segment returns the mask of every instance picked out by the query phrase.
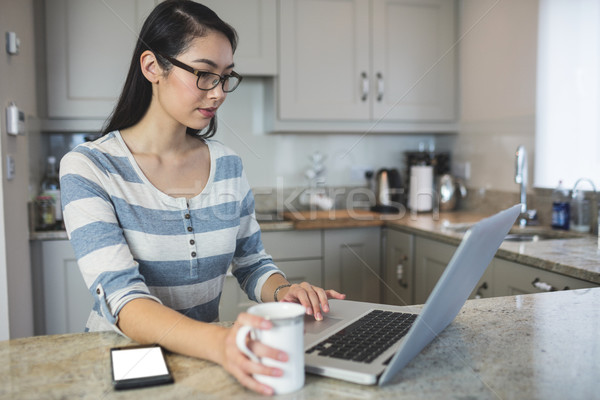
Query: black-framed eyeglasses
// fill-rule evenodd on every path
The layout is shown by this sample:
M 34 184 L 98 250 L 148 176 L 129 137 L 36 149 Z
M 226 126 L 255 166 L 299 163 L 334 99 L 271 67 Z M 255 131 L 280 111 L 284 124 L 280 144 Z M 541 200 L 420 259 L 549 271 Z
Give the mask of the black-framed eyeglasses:
M 206 91 L 212 90 L 220 84 L 221 82 L 223 91 L 227 93 L 233 92 L 239 85 L 243 78 L 243 77 L 234 71 L 227 75 L 222 76 L 218 74 L 206 71 L 198 70 L 174 58 L 160 54 L 159 55 L 167 60 L 174 65 L 195 75 L 197 78 L 196 86 L 201 90 Z

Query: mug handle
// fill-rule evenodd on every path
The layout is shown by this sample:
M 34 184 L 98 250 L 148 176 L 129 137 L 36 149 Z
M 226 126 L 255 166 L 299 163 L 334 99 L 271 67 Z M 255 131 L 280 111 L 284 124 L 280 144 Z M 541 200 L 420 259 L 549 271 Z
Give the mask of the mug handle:
M 236 335 L 236 344 L 239 350 L 241 351 L 253 361 L 259 363 L 261 363 L 259 359 L 254 353 L 250 351 L 246 344 L 247 335 L 253 332 L 253 328 L 246 325 L 242 325 L 239 329 Z

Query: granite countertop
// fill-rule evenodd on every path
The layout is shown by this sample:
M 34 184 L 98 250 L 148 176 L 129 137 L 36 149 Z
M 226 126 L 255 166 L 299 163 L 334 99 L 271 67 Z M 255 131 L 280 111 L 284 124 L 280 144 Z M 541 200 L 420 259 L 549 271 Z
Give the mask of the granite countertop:
M 600 285 L 600 250 L 598 246 L 598 237 L 594 235 L 584 234 L 568 231 L 552 230 L 546 227 L 515 228 L 510 232 L 523 233 L 546 233 L 552 236 L 552 239 L 528 242 L 514 242 L 504 241 L 497 252 L 496 257 L 573 277 L 595 283 Z M 469 212 L 449 212 L 436 215 L 430 214 L 408 215 L 401 219 L 387 221 L 386 226 L 454 245 L 458 245 L 469 226 L 488 215 Z
M 475 212 L 463 211 L 432 213 L 380 214 L 364 210 L 333 210 L 329 211 L 300 211 L 283 214 L 286 219 L 294 222 L 294 229 L 323 229 L 377 226 L 384 226 L 453 245 L 458 245 L 469 226 L 490 215 Z M 496 255 L 497 257 L 595 283 L 600 285 L 600 251 L 597 237 L 589 234 L 552 230 L 546 227 L 528 227 L 523 229 L 515 228 L 516 233 L 546 233 L 552 235 L 552 239 L 533 242 L 503 242 Z
M 450 398 L 505 399 L 515 398 L 584 399 L 598 398 L 598 378 L 600 374 L 600 338 L 598 331 L 600 316 L 600 288 L 474 300 L 468 300 L 455 320 L 400 373 L 395 384 L 381 388 L 360 385 L 307 374 L 306 387 L 295 393 L 280 397 L 288 399 L 407 398 L 445 399 Z M 62 398 L 119 399 L 257 398 L 261 397 L 243 388 L 221 367 L 210 362 L 168 353 L 167 358 L 175 380 L 175 384 L 119 392 L 112 390 L 108 348 L 131 344 L 130 340 L 112 332 L 103 332 L 34 337 L 0 342 L 0 399 Z M 412 311 L 420 307 L 404 307 Z
M 355 210 L 301 211 L 283 213 L 284 219 L 260 220 L 261 230 L 266 231 L 355 228 L 359 227 L 384 226 L 458 246 L 467 228 L 472 224 L 490 215 L 473 212 L 458 211 L 439 213 L 399 214 L 381 214 L 359 209 Z M 524 230 L 552 232 L 553 239 L 534 242 L 503 242 L 496 256 L 508 260 L 595 283 L 600 285 L 600 253 L 597 236 L 537 227 L 529 227 Z M 36 232 L 32 234 L 31 240 L 62 240 L 67 239 L 66 231 Z

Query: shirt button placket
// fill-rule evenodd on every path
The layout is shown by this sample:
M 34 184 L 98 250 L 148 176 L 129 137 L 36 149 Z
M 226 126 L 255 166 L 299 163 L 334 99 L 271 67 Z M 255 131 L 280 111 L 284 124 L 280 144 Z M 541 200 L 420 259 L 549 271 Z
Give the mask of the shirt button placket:
M 195 247 L 196 242 L 194 238 L 194 233 L 193 235 L 194 230 L 192 224 L 191 214 L 190 214 L 189 210 L 184 214 L 184 218 L 187 231 L 190 233 L 189 240 L 191 261 L 191 266 L 197 267 L 197 262 L 196 258 L 197 254 L 196 249 L 196 245 Z

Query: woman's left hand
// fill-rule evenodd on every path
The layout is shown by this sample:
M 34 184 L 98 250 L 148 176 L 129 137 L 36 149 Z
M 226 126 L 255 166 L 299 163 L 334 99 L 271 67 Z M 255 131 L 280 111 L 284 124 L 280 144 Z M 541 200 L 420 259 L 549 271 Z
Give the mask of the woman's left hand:
M 305 307 L 307 315 L 314 315 L 316 320 L 322 320 L 323 318 L 322 312 L 329 313 L 329 308 L 328 299 L 345 299 L 346 295 L 333 290 L 325 290 L 319 287 L 312 285 L 306 281 L 299 284 L 292 284 L 289 288 L 285 288 L 280 291 L 279 300 L 281 302 L 292 302 L 299 303 Z

